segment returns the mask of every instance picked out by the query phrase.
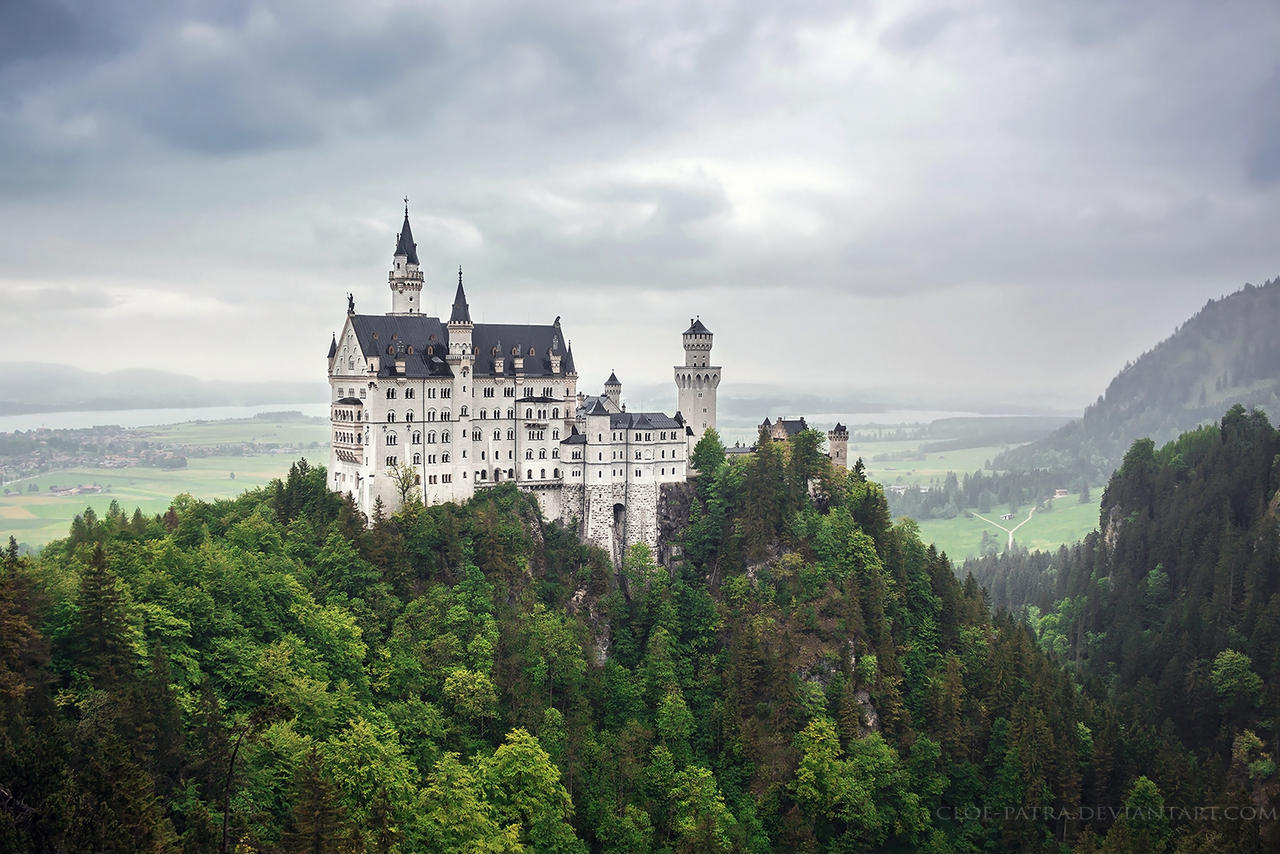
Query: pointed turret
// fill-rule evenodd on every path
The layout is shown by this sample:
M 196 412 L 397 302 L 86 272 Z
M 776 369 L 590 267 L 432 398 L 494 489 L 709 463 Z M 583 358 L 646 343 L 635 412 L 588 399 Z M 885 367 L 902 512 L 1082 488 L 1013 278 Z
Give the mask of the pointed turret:
M 392 268 L 389 274 L 389 285 L 392 292 L 392 314 L 418 314 L 421 309 L 421 292 L 424 284 L 423 275 L 419 268 L 419 261 L 408 217 L 408 200 L 406 196 L 404 220 L 398 236 Z
M 463 279 L 462 268 L 460 265 L 458 273 L 458 283 L 455 297 L 452 308 L 452 312 L 449 321 L 450 324 L 461 323 L 472 323 L 469 313 L 469 309 L 463 285 Z
M 615 410 L 621 409 L 621 401 L 622 385 L 615 372 L 612 372 L 604 385 L 604 398 L 611 402 Z
M 337 352 L 336 337 L 336 333 L 334 333 L 328 353 L 327 358 L 331 360 L 335 357 Z
M 405 256 L 408 263 L 418 265 L 419 261 L 416 250 L 416 244 L 413 239 L 408 213 L 408 204 L 406 198 L 402 228 L 398 236 L 395 256 Z

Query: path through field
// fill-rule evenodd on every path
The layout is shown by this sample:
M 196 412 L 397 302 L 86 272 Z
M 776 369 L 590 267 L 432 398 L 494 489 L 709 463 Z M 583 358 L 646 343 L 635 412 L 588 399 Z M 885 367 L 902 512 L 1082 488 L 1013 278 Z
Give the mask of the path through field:
M 1031 519 L 1036 509 L 1034 504 L 1025 519 L 1011 529 L 1003 526 L 977 513 L 971 511 L 972 515 L 1005 532 L 1008 534 L 1007 549 L 1011 549 L 1014 541 L 1014 533 Z

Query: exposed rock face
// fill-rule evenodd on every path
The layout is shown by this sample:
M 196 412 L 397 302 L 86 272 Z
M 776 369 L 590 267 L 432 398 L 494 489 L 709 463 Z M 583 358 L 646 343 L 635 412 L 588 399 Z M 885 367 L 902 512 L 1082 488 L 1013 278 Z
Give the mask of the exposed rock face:
M 689 521 L 692 504 L 696 494 L 694 483 L 690 482 L 661 484 L 659 491 L 657 513 L 658 533 L 655 557 L 658 564 L 670 570 L 681 557 L 678 541 Z

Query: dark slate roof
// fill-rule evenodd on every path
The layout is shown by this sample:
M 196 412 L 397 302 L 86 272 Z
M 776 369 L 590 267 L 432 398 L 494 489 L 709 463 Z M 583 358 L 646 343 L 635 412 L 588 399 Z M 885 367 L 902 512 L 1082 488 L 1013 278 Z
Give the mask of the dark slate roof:
M 589 416 L 594 415 L 605 415 L 610 414 L 601 401 L 597 398 L 593 398 L 588 401 L 584 407 L 584 414 Z
M 416 264 L 420 263 L 416 252 L 416 244 L 413 240 L 408 214 L 407 204 L 401 231 L 399 232 L 395 253 L 396 256 L 405 255 L 409 263 Z
M 611 414 L 610 429 L 644 429 L 648 430 L 661 429 L 677 429 L 682 426 L 672 418 L 664 413 L 656 412 L 620 412 Z
M 346 397 L 336 401 L 340 405 L 354 405 L 363 406 L 363 401 L 357 398 L 351 397 Z
M 832 432 L 838 433 L 843 432 L 847 432 L 846 428 L 841 423 L 837 422 L 837 423 L 833 429 Z
M 336 344 L 336 333 L 333 338 L 329 349 L 327 358 L 331 359 L 335 356 L 337 351 Z
M 453 375 L 444 358 L 448 352 L 447 331 L 437 318 L 420 315 L 352 315 L 351 322 L 363 353 L 369 356 L 380 356 L 380 377 L 403 376 L 412 378 L 449 377 Z M 397 356 L 403 354 L 405 361 L 404 374 L 397 372 L 395 362 Z
M 700 318 L 696 319 L 691 319 L 690 326 L 683 334 L 711 334 L 710 330 L 701 322 Z
M 783 426 L 788 436 L 793 436 L 800 432 L 809 429 L 803 417 L 802 417 L 798 419 L 778 419 L 777 423 Z
M 469 307 L 467 303 L 463 286 L 462 273 L 462 269 L 460 265 L 458 275 L 458 283 L 449 323 L 472 323 L 469 311 Z
M 615 372 L 611 371 L 610 377 L 606 380 L 605 385 L 606 386 L 614 385 L 619 386 L 621 385 L 620 381 L 617 377 Z
M 448 353 L 448 330 L 438 317 L 416 315 L 352 315 L 351 320 L 363 352 L 369 356 L 378 355 L 383 359 L 379 376 L 398 376 L 393 362 L 397 353 L 404 352 L 406 365 L 403 377 L 453 376 L 445 358 Z M 567 352 L 559 325 L 475 324 L 471 333 L 475 356 L 474 371 L 476 376 L 494 376 L 494 364 L 501 359 L 506 376 L 514 376 L 512 348 L 518 345 L 524 356 L 523 377 L 539 378 L 563 376 L 575 370 L 571 354 Z M 560 375 L 552 374 L 549 352 L 553 346 L 562 359 Z M 427 356 L 428 345 L 435 351 Z
M 567 350 L 559 325 L 489 324 L 480 323 L 474 326 L 472 336 L 475 355 L 475 372 L 477 376 L 493 376 L 495 362 L 502 360 L 504 375 L 514 376 L 514 369 L 512 349 L 518 346 L 524 358 L 523 372 L 525 377 L 552 377 L 550 354 L 554 350 L 561 358 L 561 376 L 575 371 L 572 356 Z
M 570 435 L 563 440 L 562 440 L 561 444 L 587 444 L 587 439 L 585 435 L 578 432 L 577 428 L 573 427 Z

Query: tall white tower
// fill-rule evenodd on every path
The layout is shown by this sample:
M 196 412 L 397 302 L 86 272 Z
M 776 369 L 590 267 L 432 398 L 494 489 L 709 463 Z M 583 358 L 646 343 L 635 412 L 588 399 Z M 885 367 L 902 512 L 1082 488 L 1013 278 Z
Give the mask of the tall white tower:
M 408 218 L 408 201 L 406 197 L 404 220 L 397 241 L 392 267 L 389 273 L 389 286 L 392 293 L 392 309 L 390 314 L 416 314 L 421 312 L 421 292 L 424 284 L 423 275 L 419 268 L 419 261 Z
M 721 379 L 721 367 L 709 364 L 714 334 L 697 318 L 690 320 L 690 327 L 682 334 L 685 354 L 685 365 L 674 367 L 675 379 L 678 391 L 678 409 L 686 426 L 692 433 L 688 438 L 690 453 L 707 428 L 716 428 L 716 391 Z

